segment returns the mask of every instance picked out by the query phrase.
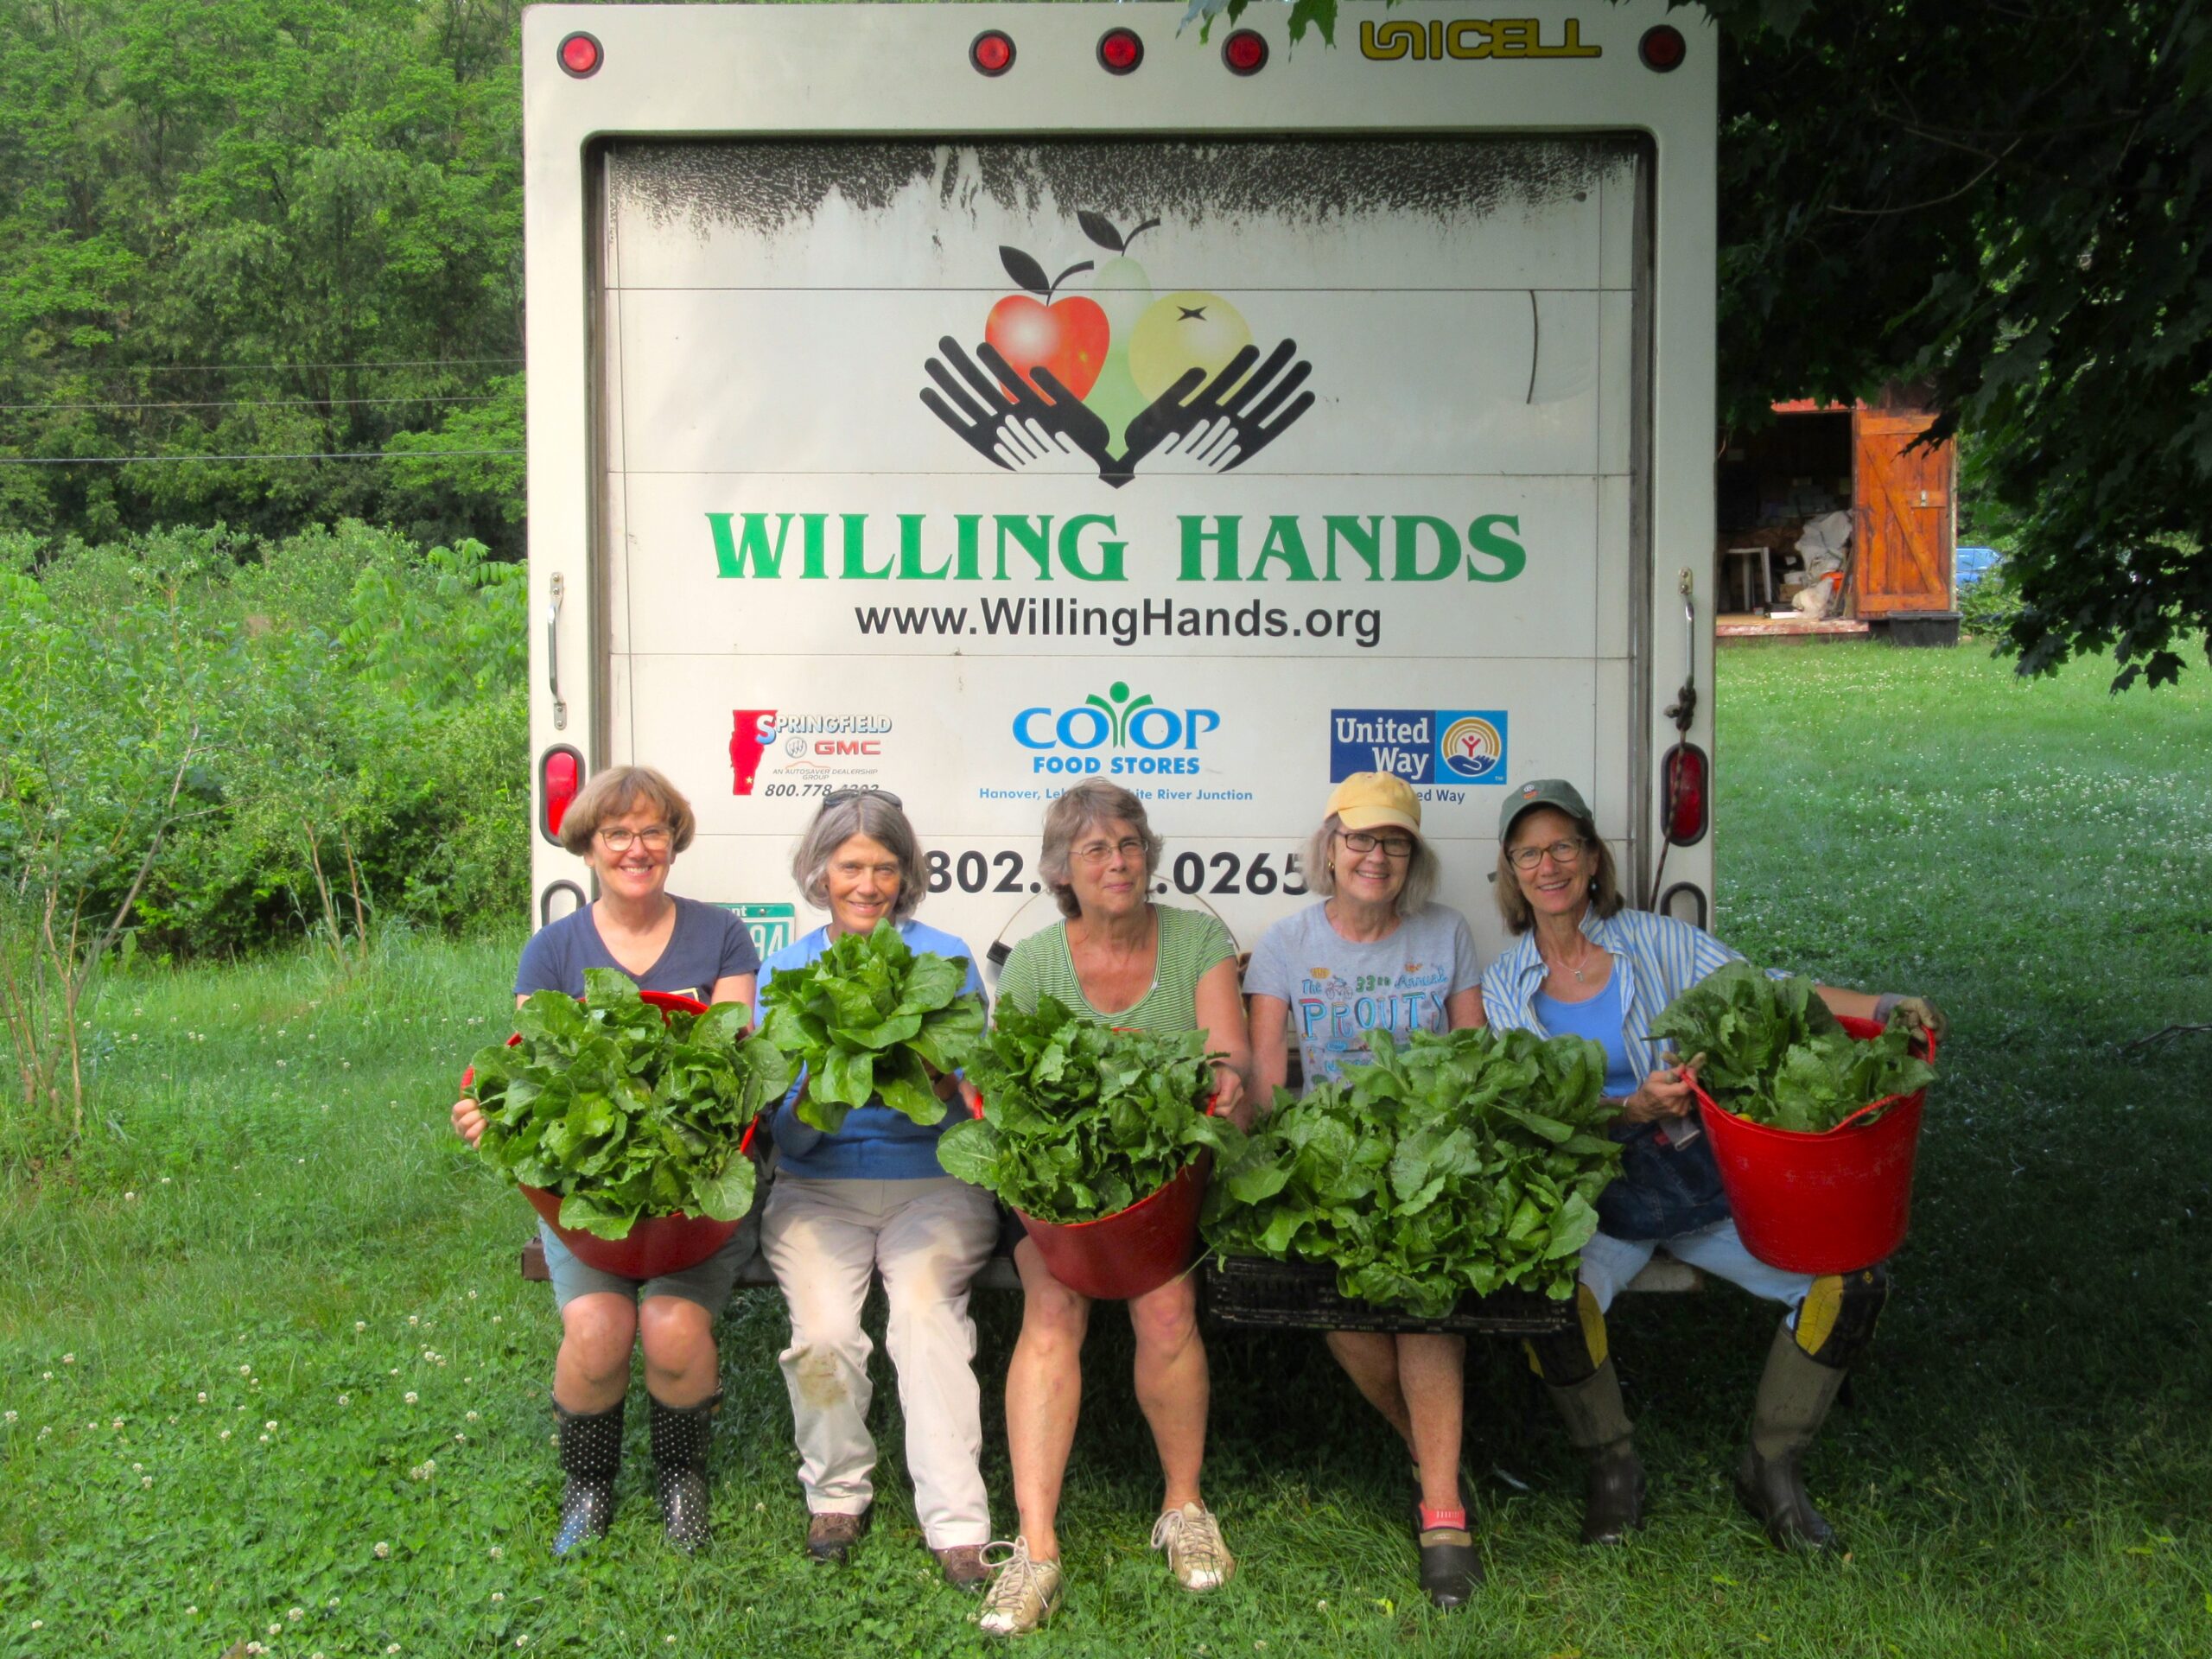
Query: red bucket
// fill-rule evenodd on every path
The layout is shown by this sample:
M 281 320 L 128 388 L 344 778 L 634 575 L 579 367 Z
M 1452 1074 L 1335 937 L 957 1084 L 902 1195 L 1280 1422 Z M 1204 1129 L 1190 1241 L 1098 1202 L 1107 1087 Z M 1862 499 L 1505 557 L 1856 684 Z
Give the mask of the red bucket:
M 725 1222 L 685 1214 L 639 1218 L 625 1238 L 612 1241 L 558 1224 L 561 1196 L 544 1189 L 518 1183 L 518 1190 L 565 1246 L 585 1265 L 618 1276 L 641 1281 L 695 1267 L 717 1253 L 742 1224 L 742 1220 Z M 688 995 L 643 990 L 641 999 L 664 1011 L 704 1013 L 707 1005 Z M 749 1154 L 758 1118 L 746 1128 L 740 1152 Z M 461 1083 L 464 1093 L 474 1084 L 472 1066 L 465 1071 Z M 519 1033 L 508 1039 L 510 1047 L 520 1044 Z
M 1206 1188 L 1211 1154 L 1203 1152 L 1153 1194 L 1114 1214 L 1077 1224 L 1052 1224 L 1015 1211 L 1054 1276 L 1073 1291 L 1094 1300 L 1128 1300 L 1145 1294 L 1179 1274 L 1196 1258 L 1199 1214 Z
M 1874 1265 L 1892 1255 L 1906 1236 L 1912 1179 L 1925 1090 L 1871 1103 L 1825 1135 L 1788 1131 L 1754 1123 L 1720 1107 L 1699 1087 L 1695 1091 L 1738 1234 L 1751 1255 L 1783 1270 L 1819 1274 L 1853 1272 Z M 1883 1027 L 1873 1020 L 1839 1016 L 1847 1033 L 1864 1041 L 1879 1034 Z M 1890 1109 L 1871 1124 L 1863 1121 L 1884 1105 Z M 1927 1058 L 1934 1060 L 1935 1039 L 1928 1037 Z

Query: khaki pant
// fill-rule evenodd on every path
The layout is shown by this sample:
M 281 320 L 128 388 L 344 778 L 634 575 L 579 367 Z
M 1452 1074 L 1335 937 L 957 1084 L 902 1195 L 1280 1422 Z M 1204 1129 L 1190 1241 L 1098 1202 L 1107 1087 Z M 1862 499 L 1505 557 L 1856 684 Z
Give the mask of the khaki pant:
M 990 1536 L 981 1455 L 980 1390 L 973 1370 L 976 1333 L 968 1311 L 970 1281 L 995 1246 L 997 1213 L 988 1192 L 949 1178 L 893 1180 L 806 1179 L 783 1173 L 770 1190 L 762 1222 L 761 1249 L 790 1306 L 793 1336 L 779 1358 L 792 1407 L 802 1484 L 810 1513 L 860 1513 L 870 1506 L 876 1450 L 865 1422 L 873 1394 L 867 1370 L 873 1345 L 860 1320 L 873 1271 L 880 1268 L 888 1305 L 886 1345 L 896 1373 L 918 1517 L 931 1548 L 985 1543 Z

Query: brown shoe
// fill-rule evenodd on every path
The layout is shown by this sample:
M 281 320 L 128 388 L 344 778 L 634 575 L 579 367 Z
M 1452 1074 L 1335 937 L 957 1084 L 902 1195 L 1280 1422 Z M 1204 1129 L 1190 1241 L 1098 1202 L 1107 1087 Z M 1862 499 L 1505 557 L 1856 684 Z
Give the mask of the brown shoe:
M 983 1546 L 976 1545 L 956 1545 L 931 1550 L 948 1585 L 957 1590 L 970 1593 L 980 1593 L 991 1577 L 991 1570 L 982 1560 Z
M 863 1511 L 858 1514 L 823 1512 L 812 1515 L 806 1535 L 805 1551 L 816 1561 L 844 1565 L 854 1545 L 868 1531 L 872 1511 Z

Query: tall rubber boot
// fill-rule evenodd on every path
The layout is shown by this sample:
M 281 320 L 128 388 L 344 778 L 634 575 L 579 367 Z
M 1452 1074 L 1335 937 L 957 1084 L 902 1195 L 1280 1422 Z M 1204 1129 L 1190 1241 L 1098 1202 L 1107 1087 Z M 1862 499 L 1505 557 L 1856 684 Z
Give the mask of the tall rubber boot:
M 614 1510 L 614 1483 L 621 1463 L 625 1402 L 599 1413 L 571 1413 L 555 1401 L 553 1408 L 556 1421 L 559 1465 L 567 1478 L 563 1498 L 560 1526 L 550 1548 L 555 1556 L 564 1557 L 607 1534 Z
M 1580 1382 L 1566 1385 L 1547 1383 L 1547 1391 L 1567 1426 L 1572 1442 L 1585 1453 L 1587 1462 L 1586 1504 L 1581 1536 L 1586 1545 L 1616 1545 L 1624 1542 L 1628 1533 L 1642 1525 L 1646 1485 L 1643 1469 L 1632 1443 L 1632 1426 L 1626 1415 L 1615 1367 L 1609 1357 Z
M 1842 1384 L 1846 1373 L 1807 1354 L 1786 1323 L 1776 1334 L 1755 1400 L 1750 1440 L 1742 1454 L 1735 1482 L 1737 1495 L 1777 1547 L 1822 1550 L 1836 1541 L 1834 1531 L 1813 1504 L 1803 1484 L 1802 1465 Z
M 722 1398 L 719 1392 L 695 1408 L 672 1408 L 649 1395 L 651 1446 L 656 1466 L 656 1483 L 667 1541 L 682 1553 L 694 1553 L 708 1542 L 709 1497 L 705 1471 L 711 1444 L 712 1418 Z

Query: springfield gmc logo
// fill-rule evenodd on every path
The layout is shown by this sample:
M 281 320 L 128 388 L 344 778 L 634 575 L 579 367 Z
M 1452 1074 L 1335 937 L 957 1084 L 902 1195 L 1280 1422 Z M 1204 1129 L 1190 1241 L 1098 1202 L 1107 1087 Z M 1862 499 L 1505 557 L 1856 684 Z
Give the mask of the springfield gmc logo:
M 783 763 L 772 770 L 817 775 L 851 771 L 873 771 L 893 723 L 889 716 L 791 715 L 771 709 L 734 710 L 729 753 L 735 796 L 752 796 L 766 756 L 780 755 Z

